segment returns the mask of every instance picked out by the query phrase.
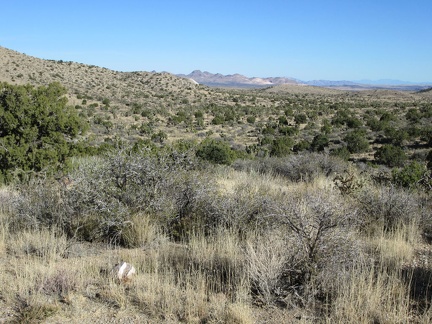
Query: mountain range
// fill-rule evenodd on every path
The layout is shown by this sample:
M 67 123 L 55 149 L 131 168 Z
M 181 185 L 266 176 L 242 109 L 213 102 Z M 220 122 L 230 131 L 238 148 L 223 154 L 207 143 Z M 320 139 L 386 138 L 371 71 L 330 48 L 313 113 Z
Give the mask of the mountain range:
M 177 74 L 177 76 L 194 80 L 198 83 L 203 84 L 208 86 L 225 87 L 254 88 L 259 87 L 266 87 L 283 84 L 299 84 L 299 81 L 293 78 L 281 77 L 269 77 L 265 78 L 253 77 L 247 77 L 243 75 L 239 74 L 225 75 L 218 73 L 214 74 L 206 71 L 194 70 L 189 75 L 181 74 Z
M 264 78 L 256 77 L 249 77 L 239 74 L 224 75 L 219 73 L 214 74 L 207 71 L 194 70 L 189 74 L 177 74 L 177 76 L 193 80 L 198 83 L 213 87 L 253 88 L 269 87 L 283 84 L 300 85 L 304 85 L 342 89 L 347 90 L 361 90 L 380 89 L 403 90 L 417 91 L 426 89 L 432 86 L 432 82 L 428 83 L 416 83 L 405 81 L 385 79 L 379 80 L 365 80 L 353 81 L 343 80 L 339 81 L 323 80 L 304 81 L 289 77 L 268 77 Z

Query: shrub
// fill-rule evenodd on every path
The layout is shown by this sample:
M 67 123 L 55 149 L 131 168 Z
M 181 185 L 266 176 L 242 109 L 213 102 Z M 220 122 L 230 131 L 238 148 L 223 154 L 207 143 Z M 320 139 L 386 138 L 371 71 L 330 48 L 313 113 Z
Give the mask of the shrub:
M 412 123 L 416 123 L 420 120 L 422 116 L 419 110 L 414 108 L 410 108 L 405 115 L 405 118 Z
M 294 142 L 290 137 L 286 136 L 284 137 L 279 137 L 273 140 L 273 142 L 270 149 L 270 155 L 280 157 L 285 156 L 290 154 L 293 146 Z
M 329 120 L 325 119 L 324 118 L 323 123 L 321 128 L 321 132 L 327 135 L 328 134 L 330 134 L 332 130 L 331 124 Z
M 409 137 L 409 134 L 404 130 L 399 128 L 391 127 L 387 127 L 384 131 L 387 141 L 388 142 L 396 146 L 401 146 L 405 140 L 406 141 Z
M 256 117 L 254 116 L 248 116 L 247 118 L 247 122 L 250 124 L 254 124 L 256 120 Z
M 297 125 L 298 124 L 303 124 L 307 122 L 307 118 L 306 114 L 302 113 L 295 115 L 294 119 Z
M 154 142 L 159 143 L 163 143 L 168 137 L 168 135 L 164 132 L 161 129 L 160 131 L 151 135 L 151 140 Z
M 407 225 L 412 221 L 416 222 L 420 220 L 419 206 L 415 196 L 411 193 L 401 188 L 393 186 L 380 186 L 376 188 L 366 186 L 357 192 L 356 199 L 359 204 L 359 212 L 360 218 L 363 224 L 362 229 L 366 231 L 381 231 L 382 229 L 389 230 L 393 229 L 397 226 L 403 224 Z
M 406 187 L 412 187 L 417 185 L 423 177 L 427 171 L 425 165 L 416 161 L 414 161 L 409 164 L 405 166 L 401 169 L 393 169 L 392 174 L 393 182 L 401 186 Z
M 306 140 L 303 140 L 294 145 L 293 150 L 295 152 L 299 152 L 309 150 L 311 148 L 311 144 Z
M 347 147 L 346 146 L 342 146 L 342 147 L 337 148 L 331 151 L 331 156 L 334 156 L 346 161 L 348 161 L 350 157 L 350 153 Z
M 377 163 L 386 165 L 390 167 L 403 166 L 404 162 L 408 159 L 404 151 L 401 147 L 390 145 L 392 144 L 386 144 L 388 145 L 384 145 L 376 150 L 374 157 Z
M 280 224 L 278 228 L 287 230 L 287 236 L 289 243 L 287 247 L 288 262 L 285 271 L 285 284 L 295 290 L 303 286 L 303 294 L 313 287 L 317 292 L 309 291 L 313 294 L 326 291 L 338 277 L 341 271 L 349 269 L 360 257 L 362 251 L 359 245 L 352 235 L 357 225 L 357 210 L 345 202 L 341 196 L 332 191 L 317 187 L 301 192 L 296 192 L 283 200 L 272 202 L 274 210 L 273 215 L 275 224 Z
M 348 128 L 358 128 L 362 126 L 362 123 L 358 118 L 350 116 L 346 121 L 346 124 Z
M 212 121 L 212 124 L 215 125 L 221 125 L 225 122 L 225 118 L 222 116 L 218 115 L 214 117 Z
M 0 181 L 11 181 L 14 173 L 21 177 L 27 173 L 44 171 L 50 175 L 66 167 L 67 158 L 72 155 L 73 139 L 86 130 L 87 126 L 86 122 L 80 119 L 75 109 L 67 105 L 66 90 L 58 82 L 36 88 L 30 85 L 10 85 L 6 83 L 0 83 L 0 122 L 1 126 L 0 133 Z
M 344 140 L 347 144 L 347 148 L 350 153 L 359 153 L 367 151 L 369 148 L 369 143 L 367 139 L 366 138 L 366 132 L 363 130 L 354 130 L 346 135 L 344 139 Z
M 215 140 L 210 138 L 206 138 L 197 148 L 196 155 L 201 158 L 215 164 L 224 164 L 229 165 L 235 160 L 236 156 L 235 151 L 232 150 L 228 143 L 220 140 Z
M 279 133 L 284 135 L 287 136 L 292 136 L 298 133 L 299 131 L 298 127 L 284 126 L 286 127 L 279 127 Z
M 195 111 L 194 114 L 195 118 L 203 118 L 203 112 L 198 110 L 199 111 Z
M 311 148 L 313 151 L 320 152 L 324 151 L 325 148 L 328 147 L 329 143 L 329 140 L 327 136 L 322 134 L 319 134 L 314 137 L 312 142 L 311 144 Z
M 366 124 L 371 130 L 376 132 L 379 131 L 383 130 L 386 126 L 387 124 L 384 122 L 380 121 L 375 117 L 368 117 L 366 121 Z
M 72 186 L 65 186 L 42 180 L 18 187 L 19 191 L 15 204 L 15 225 L 31 228 L 54 227 L 62 228 L 68 235 L 92 241 L 99 240 L 124 245 L 137 241 L 129 236 L 134 232 L 129 228 L 134 225 L 132 216 L 138 213 L 152 213 L 163 228 L 168 229 L 175 219 L 187 214 L 197 181 L 193 177 L 193 171 L 188 177 L 184 171 L 193 169 L 196 165 L 190 153 L 177 153 L 176 151 L 156 152 L 146 149 L 118 148 L 109 152 L 104 157 L 80 159 L 76 168 L 71 172 Z
M 292 155 L 282 158 L 275 158 L 277 157 L 268 158 L 240 163 L 234 165 L 237 170 L 253 170 L 262 173 L 274 174 L 282 176 L 294 182 L 300 181 L 311 182 L 319 176 L 322 175 L 329 176 L 336 173 L 343 173 L 348 167 L 347 163 L 338 158 L 327 155 L 329 154 L 308 153 Z
M 279 125 L 287 125 L 289 124 L 287 118 L 284 116 L 280 116 L 279 115 L 278 120 Z

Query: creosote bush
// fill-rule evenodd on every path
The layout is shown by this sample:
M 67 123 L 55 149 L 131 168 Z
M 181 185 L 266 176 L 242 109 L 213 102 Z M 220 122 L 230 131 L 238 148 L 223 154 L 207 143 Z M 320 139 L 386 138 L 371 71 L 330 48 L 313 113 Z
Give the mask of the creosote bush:
M 285 227 L 290 241 L 290 250 L 291 259 L 289 263 L 289 282 L 292 287 L 309 283 L 314 282 L 316 289 L 326 290 L 334 278 L 341 271 L 348 269 L 362 254 L 361 246 L 355 238 L 354 234 L 357 230 L 358 222 L 357 210 L 348 205 L 340 194 L 327 188 L 320 188 L 318 186 L 312 189 L 296 193 L 290 197 L 286 197 L 283 201 L 277 201 L 272 203 L 275 212 L 271 215 L 274 224 Z
M 282 158 L 270 158 L 251 160 L 239 160 L 234 163 L 233 167 L 238 170 L 254 170 L 260 173 L 278 175 L 286 178 L 294 182 L 302 181 L 311 182 L 319 176 L 329 176 L 338 173 L 343 173 L 348 167 L 348 163 L 337 157 L 326 154 L 318 153 L 301 153 L 303 154 L 292 155 Z
M 363 224 L 362 230 L 370 231 L 391 230 L 402 224 L 408 225 L 411 222 L 420 223 L 421 215 L 420 205 L 415 194 L 404 189 L 393 185 L 385 186 L 376 186 L 378 187 L 365 186 L 355 193 L 355 198 L 358 203 L 360 220 Z
M 130 218 L 138 212 L 159 214 L 162 222 L 167 227 L 177 218 L 181 218 L 187 210 L 191 197 L 187 192 L 189 187 L 200 181 L 193 177 L 193 172 L 185 173 L 186 170 L 190 171 L 197 166 L 192 158 L 187 153 L 165 152 L 154 153 L 146 150 L 135 152 L 130 148 L 126 148 L 116 151 L 110 151 L 105 157 L 91 158 L 86 158 L 79 160 L 78 165 L 70 174 L 71 186 L 66 186 L 42 180 L 19 187 L 20 195 L 15 198 L 15 221 L 19 226 L 37 228 L 44 226 L 61 228 L 70 236 L 78 235 L 87 240 L 109 240 L 115 243 L 126 244 L 124 235 L 132 224 Z

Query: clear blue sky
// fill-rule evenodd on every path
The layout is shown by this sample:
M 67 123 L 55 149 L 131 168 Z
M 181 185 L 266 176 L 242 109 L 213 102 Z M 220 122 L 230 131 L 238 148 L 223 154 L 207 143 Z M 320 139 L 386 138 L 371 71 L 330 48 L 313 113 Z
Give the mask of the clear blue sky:
M 120 71 L 167 71 L 173 73 L 189 73 L 195 69 L 224 74 L 240 73 L 250 77 L 285 76 L 303 80 L 324 79 L 332 80 L 391 79 L 419 82 L 432 81 L 432 0 L 294 0 L 257 1 L 253 0 L 220 0 L 134 1 L 130 0 L 112 1 L 87 0 L 61 1 L 34 0 L 26 1 L 2 1 L 0 24 L 0 45 L 35 57 L 92 64 Z

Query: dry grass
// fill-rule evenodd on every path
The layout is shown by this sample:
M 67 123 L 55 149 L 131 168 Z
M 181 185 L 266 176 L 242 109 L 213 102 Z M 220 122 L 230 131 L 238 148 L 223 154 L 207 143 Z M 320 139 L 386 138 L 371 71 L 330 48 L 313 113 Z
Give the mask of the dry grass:
M 348 280 L 339 285 L 336 299 L 332 306 L 331 314 L 328 320 L 329 323 L 348 323 L 354 320 L 357 323 L 405 323 L 412 322 L 413 318 L 411 314 L 409 293 L 407 287 L 401 280 L 396 271 L 387 272 L 386 269 L 380 268 L 376 269 L 367 266 L 354 269 L 351 272 Z
M 416 244 L 420 242 L 420 236 L 418 224 L 415 221 L 408 224 L 400 224 L 395 228 L 388 232 L 381 232 L 381 235 L 370 239 L 371 246 L 375 246 L 375 249 L 380 257 L 380 263 L 391 268 L 400 269 L 404 264 L 408 264 L 412 262 L 414 257 L 414 252 Z
M 336 217 L 347 215 L 347 209 L 353 197 L 341 195 L 330 177 L 319 175 L 309 182 L 295 183 L 272 174 L 222 168 L 216 171 L 207 179 L 218 186 L 215 199 L 230 199 L 227 205 L 232 207 L 235 200 L 242 205 L 231 210 L 248 209 L 252 201 L 272 200 L 284 208 L 293 225 L 304 225 L 303 232 L 294 233 L 284 223 L 267 227 L 263 226 L 244 228 L 240 235 L 237 227 L 219 227 L 210 232 L 202 231 L 191 232 L 180 242 L 171 241 L 151 214 L 135 214 L 124 234 L 131 248 L 123 248 L 104 244 L 77 242 L 56 229 L 35 231 L 23 230 L 16 231 L 9 227 L 11 215 L 6 208 L 0 216 L 0 322 L 90 322 L 213 323 L 324 323 L 399 323 L 428 321 L 431 315 L 426 307 L 416 314 L 410 292 L 410 277 L 402 274 L 413 265 L 420 236 L 416 216 L 411 223 L 402 223 L 391 230 L 375 230 L 368 237 L 347 222 L 320 234 L 317 226 L 326 212 Z M 111 268 L 121 260 L 129 262 L 137 269 L 137 276 L 128 284 L 118 284 L 110 274 Z M 299 281 L 301 271 L 306 270 L 311 279 Z M 303 259 L 312 246 L 315 250 L 313 256 Z M 309 245 L 315 237 L 318 246 Z M 237 215 L 226 212 L 225 218 Z M 308 262 L 313 265 L 313 269 L 307 268 Z

